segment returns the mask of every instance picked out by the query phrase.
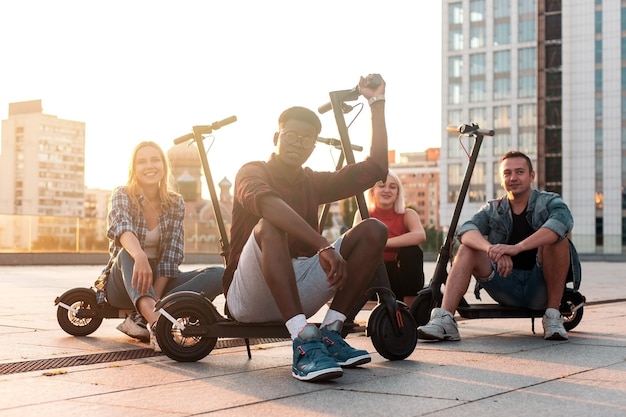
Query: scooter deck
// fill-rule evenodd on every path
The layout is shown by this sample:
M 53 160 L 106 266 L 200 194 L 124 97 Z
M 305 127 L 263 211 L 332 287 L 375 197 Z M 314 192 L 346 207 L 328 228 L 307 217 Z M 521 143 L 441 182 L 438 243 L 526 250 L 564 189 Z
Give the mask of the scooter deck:
M 476 304 L 457 307 L 457 311 L 461 317 L 470 319 L 487 318 L 533 318 L 542 317 L 544 313 L 544 310 L 535 310 L 517 307 L 509 307 L 493 303 L 495 304 Z

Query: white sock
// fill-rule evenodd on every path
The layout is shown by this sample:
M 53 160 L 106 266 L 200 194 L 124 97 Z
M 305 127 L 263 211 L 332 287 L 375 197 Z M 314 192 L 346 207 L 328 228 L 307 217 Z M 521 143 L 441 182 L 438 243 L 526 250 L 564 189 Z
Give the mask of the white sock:
M 295 340 L 300 332 L 307 324 L 307 320 L 305 314 L 298 314 L 287 321 L 285 324 L 291 336 L 291 340 Z
M 324 327 L 336 321 L 345 322 L 346 318 L 347 317 L 343 314 L 335 310 L 331 309 L 330 308 L 327 312 L 325 317 L 320 327 Z

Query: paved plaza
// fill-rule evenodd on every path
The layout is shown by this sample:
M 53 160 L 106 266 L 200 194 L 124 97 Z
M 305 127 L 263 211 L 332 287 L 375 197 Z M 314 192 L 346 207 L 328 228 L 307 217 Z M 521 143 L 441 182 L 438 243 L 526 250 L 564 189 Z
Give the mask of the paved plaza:
M 237 343 L 217 348 L 201 361 L 180 364 L 163 355 L 147 355 L 147 345 L 133 340 L 116 330 L 119 319 L 106 320 L 94 334 L 81 338 L 68 335 L 57 325 L 54 298 L 72 287 L 90 287 L 102 266 L 0 266 L 0 371 L 0 416 L 80 415 L 85 416 L 317 416 L 554 416 L 573 415 L 626 416 L 626 264 L 619 262 L 584 262 L 581 292 L 587 299 L 582 322 L 571 332 L 569 341 L 544 341 L 541 334 L 541 319 L 535 321 L 536 334 L 532 334 L 531 319 L 480 319 L 459 321 L 461 342 L 419 343 L 410 357 L 401 361 L 387 361 L 376 352 L 369 337 L 360 333 L 349 334 L 348 341 L 356 347 L 368 350 L 374 358 L 370 364 L 356 369 L 347 369 L 342 377 L 331 382 L 316 384 L 297 381 L 291 377 L 291 343 L 286 340 L 252 346 L 252 360 L 248 358 L 244 347 Z M 30 365 L 62 363 L 69 358 L 66 365 L 28 370 Z M 427 263 L 424 268 L 429 278 L 435 263 Z M 366 321 L 370 310 L 364 309 L 357 318 Z M 193 269 L 199 265 L 190 265 L 182 269 Z M 122 359 L 110 360 L 120 353 Z

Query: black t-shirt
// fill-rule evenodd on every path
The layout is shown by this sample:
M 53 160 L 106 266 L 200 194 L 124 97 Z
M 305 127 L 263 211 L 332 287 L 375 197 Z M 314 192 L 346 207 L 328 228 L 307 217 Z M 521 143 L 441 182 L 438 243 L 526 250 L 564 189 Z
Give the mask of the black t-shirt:
M 516 214 L 512 211 L 511 211 L 513 222 L 513 229 L 508 244 L 514 245 L 514 244 L 518 243 L 534 233 L 534 231 L 526 219 L 526 208 L 522 213 Z M 533 268 L 536 264 L 537 248 L 522 252 L 512 257 L 513 265 L 514 269 L 529 270 Z

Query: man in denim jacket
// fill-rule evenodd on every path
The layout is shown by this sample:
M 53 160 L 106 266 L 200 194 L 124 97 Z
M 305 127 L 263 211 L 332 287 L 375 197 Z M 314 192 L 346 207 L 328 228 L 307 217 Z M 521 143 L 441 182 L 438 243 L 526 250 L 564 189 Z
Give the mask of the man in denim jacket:
M 457 325 L 453 316 L 461 299 L 466 292 L 472 275 L 495 301 L 503 305 L 546 310 L 543 318 L 544 340 L 566 340 L 568 337 L 559 308 L 570 266 L 578 264 L 577 255 L 567 236 L 573 228 L 573 218 L 566 204 L 558 194 L 531 189 L 535 176 L 529 156 L 517 151 L 510 151 L 501 158 L 500 169 L 501 184 L 506 192 L 506 196 L 489 202 L 458 229 L 457 236 L 461 244 L 447 279 L 441 308 L 432 309 L 430 321 L 426 325 L 418 327 L 418 338 L 428 340 L 460 340 Z M 580 268 L 573 268 L 575 282 L 579 282 Z

